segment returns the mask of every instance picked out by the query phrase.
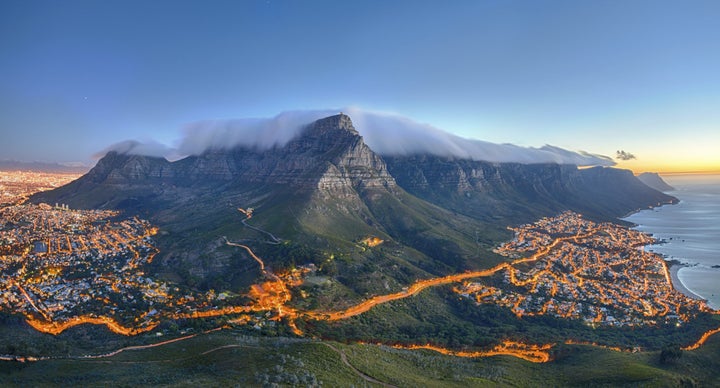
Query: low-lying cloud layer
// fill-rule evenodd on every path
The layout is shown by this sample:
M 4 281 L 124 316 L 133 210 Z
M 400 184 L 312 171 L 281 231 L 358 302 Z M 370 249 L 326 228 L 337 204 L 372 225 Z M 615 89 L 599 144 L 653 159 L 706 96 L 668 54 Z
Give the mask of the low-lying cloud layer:
M 197 122 L 187 125 L 183 130 L 184 135 L 177 148 L 181 154 L 190 155 L 197 155 L 211 149 L 226 149 L 238 147 L 244 147 L 262 150 L 284 145 L 292 139 L 299 135 L 302 129 L 308 124 L 321 118 L 330 116 L 338 113 L 338 111 L 294 111 L 284 112 L 272 118 L 254 118 L 223 120 L 210 120 Z
M 356 108 L 345 108 L 341 110 L 313 110 L 284 112 L 272 118 L 200 121 L 189 125 L 183 130 L 183 136 L 173 149 L 157 143 L 121 142 L 103 151 L 113 150 L 124 153 L 171 157 L 176 160 L 177 155 L 197 155 L 209 150 L 226 149 L 241 147 L 262 150 L 282 146 L 301 133 L 306 125 L 318 119 L 337 114 L 341 111 L 350 116 L 356 128 L 370 148 L 382 155 L 407 155 L 425 153 L 441 156 L 496 162 L 576 164 L 581 166 L 596 165 L 610 166 L 616 164 L 610 157 L 582 152 L 575 152 L 548 145 L 539 148 L 518 146 L 510 144 L 498 144 L 459 137 L 427 124 L 423 124 L 402 116 L 367 111 Z

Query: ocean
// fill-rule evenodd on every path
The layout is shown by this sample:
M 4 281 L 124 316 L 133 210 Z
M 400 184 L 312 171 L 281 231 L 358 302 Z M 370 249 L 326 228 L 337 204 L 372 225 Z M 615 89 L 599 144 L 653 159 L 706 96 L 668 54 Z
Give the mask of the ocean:
M 638 225 L 635 229 L 651 234 L 657 239 L 667 241 L 661 244 L 648 246 L 647 250 L 665 255 L 668 260 L 673 259 L 680 261 L 685 265 L 678 272 L 679 281 L 691 292 L 707 300 L 711 308 L 720 309 L 720 175 L 667 175 L 662 178 L 676 190 L 667 193 L 678 198 L 681 203 L 640 211 L 624 219 Z

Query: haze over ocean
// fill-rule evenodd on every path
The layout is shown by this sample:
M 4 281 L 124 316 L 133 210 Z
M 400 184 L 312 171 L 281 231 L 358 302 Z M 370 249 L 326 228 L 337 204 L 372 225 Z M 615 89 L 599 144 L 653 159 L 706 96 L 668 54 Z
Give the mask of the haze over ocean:
M 686 264 L 678 273 L 678 277 L 685 287 L 694 293 L 708 300 L 710 306 L 716 309 L 720 307 L 720 175 L 706 175 L 667 175 L 662 178 L 676 190 L 667 192 L 681 200 L 678 205 L 667 205 L 659 208 L 640 211 L 625 219 L 638 225 L 635 229 L 651 234 L 660 240 L 666 240 L 664 244 L 653 245 L 646 248 Z

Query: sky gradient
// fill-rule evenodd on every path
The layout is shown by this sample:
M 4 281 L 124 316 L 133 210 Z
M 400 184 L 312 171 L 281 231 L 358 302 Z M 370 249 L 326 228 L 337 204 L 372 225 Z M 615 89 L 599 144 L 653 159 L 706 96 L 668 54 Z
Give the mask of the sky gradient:
M 175 144 L 188 124 L 202 120 L 276 116 L 280 111 L 355 106 L 370 110 L 396 113 L 468 138 L 537 147 L 545 144 L 611 156 L 623 149 L 638 158 L 618 165 L 638 171 L 679 171 L 720 170 L 720 1 L 467 1 L 439 2 L 415 1 L 43 1 L 7 0 L 0 3 L 0 159 L 84 162 L 112 143 L 130 139 Z

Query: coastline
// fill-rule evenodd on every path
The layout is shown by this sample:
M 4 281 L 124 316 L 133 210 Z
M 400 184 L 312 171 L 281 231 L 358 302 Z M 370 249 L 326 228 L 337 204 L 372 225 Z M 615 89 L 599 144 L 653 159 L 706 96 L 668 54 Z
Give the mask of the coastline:
M 660 254 L 668 267 L 668 271 L 670 275 L 671 283 L 671 287 L 677 291 L 692 299 L 699 300 L 707 302 L 707 299 L 693 292 L 683 284 L 679 278 L 678 273 L 681 268 L 686 267 L 686 265 L 674 260 L 668 261 L 666 255 Z M 642 225 L 626 220 L 626 219 L 635 214 L 645 211 L 668 205 L 676 205 L 683 201 L 675 197 L 675 200 L 668 203 L 663 203 L 656 206 L 651 206 L 648 208 L 640 208 L 632 211 L 619 219 L 634 225 L 629 228 L 636 228 Z M 652 233 L 648 233 L 655 239 L 655 243 L 650 245 L 664 244 L 666 241 L 657 239 Z M 647 245 L 642 248 L 647 249 Z
M 665 206 L 670 205 L 675 205 L 679 204 L 683 201 L 678 198 L 673 196 L 674 199 L 669 202 L 660 203 L 656 205 L 652 205 L 646 208 L 638 208 L 629 212 L 623 216 L 617 218 L 623 221 L 627 222 L 636 226 L 640 226 L 641 225 L 625 220 L 625 219 L 635 214 L 639 213 L 643 211 L 652 210 Z M 666 192 L 662 192 L 668 195 L 672 195 Z M 675 192 L 676 190 L 671 191 Z
M 654 207 L 650 207 L 648 208 L 639 208 L 631 211 L 621 217 L 618 217 L 618 219 L 629 223 L 633 225 L 638 226 L 638 224 L 633 223 L 629 221 L 625 221 L 625 219 L 635 214 L 645 210 L 649 210 L 654 209 Z
M 669 270 L 670 275 L 673 288 L 677 291 L 692 299 L 707 301 L 706 299 L 694 293 L 685 286 L 680 280 L 678 276 L 678 271 L 682 268 L 687 266 L 680 264 L 671 264 Z
M 671 206 L 662 210 L 645 211 L 641 209 L 623 220 L 636 224 L 635 228 L 652 236 L 657 241 L 642 249 L 659 254 L 666 262 L 668 269 L 668 276 L 673 289 L 694 300 L 703 300 L 712 310 L 720 311 L 720 297 L 718 293 L 717 279 L 720 272 L 720 262 L 717 255 L 720 232 L 717 222 L 720 212 L 716 199 L 720 192 L 720 174 L 709 179 L 689 179 L 672 182 L 677 190 L 666 193 L 679 199 L 678 206 Z M 669 245 L 660 245 L 665 241 Z M 684 266 L 688 269 L 680 271 Z

